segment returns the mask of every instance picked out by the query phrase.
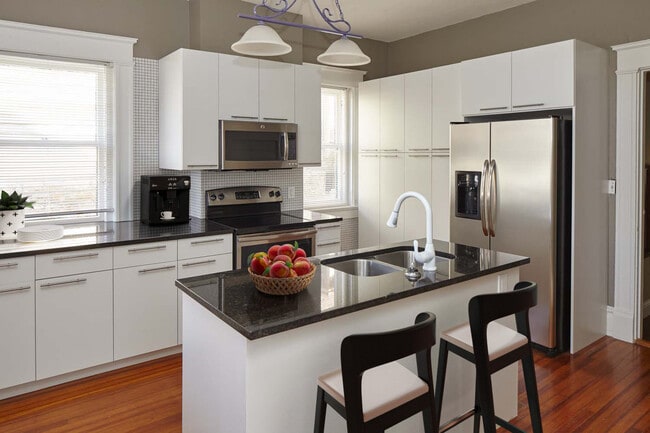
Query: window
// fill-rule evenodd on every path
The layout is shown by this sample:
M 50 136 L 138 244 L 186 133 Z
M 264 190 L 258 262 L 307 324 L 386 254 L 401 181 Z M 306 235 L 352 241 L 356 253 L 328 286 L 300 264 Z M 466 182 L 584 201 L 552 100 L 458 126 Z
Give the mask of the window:
M 99 210 L 112 208 L 112 154 L 113 150 L 112 69 L 106 64 L 10 55 L 0 55 L 0 148 L 0 187 L 5 190 L 16 190 L 37 203 L 27 213 L 33 216 L 52 214 L 94 211 L 86 216 L 97 216 Z
M 321 95 L 321 167 L 304 167 L 304 206 L 313 208 L 318 207 L 325 207 L 344 206 L 349 204 L 350 166 L 350 89 L 346 88 L 322 87 Z

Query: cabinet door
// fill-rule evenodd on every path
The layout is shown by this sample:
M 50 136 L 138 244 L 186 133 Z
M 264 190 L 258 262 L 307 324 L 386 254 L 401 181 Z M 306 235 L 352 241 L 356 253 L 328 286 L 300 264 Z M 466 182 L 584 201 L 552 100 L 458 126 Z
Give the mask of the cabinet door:
M 113 361 L 113 282 L 111 270 L 37 281 L 36 300 L 36 379 L 41 379 Z
M 31 279 L 9 283 L 3 282 L 0 286 L 0 345 L 2 349 L 0 375 L 0 389 L 9 387 L 35 380 L 35 301 L 33 271 L 33 257 L 31 257 L 32 264 Z
M 294 107 L 294 89 L 295 85 L 294 68 L 293 64 L 263 60 L 259 60 L 259 103 L 260 117 L 262 121 L 275 122 L 294 122 L 295 118 Z
M 478 115 L 487 115 L 511 110 L 511 52 L 465 61 L 461 63 L 462 112 L 465 116 Z
M 449 149 L 450 145 L 449 138 L 450 122 L 461 122 L 464 120 L 461 110 L 461 97 L 460 68 L 460 64 L 453 64 L 433 69 L 432 88 L 433 86 L 432 97 L 433 102 L 432 107 L 432 149 Z
M 398 75 L 381 79 L 380 84 L 380 146 L 381 150 L 398 152 L 404 150 L 404 75 Z
M 358 119 L 359 138 L 358 136 L 359 147 L 361 151 L 378 151 L 380 144 L 380 125 L 381 121 L 380 112 L 380 80 L 373 80 L 359 83 L 359 108 Z
M 450 202 L 450 165 L 449 156 L 445 155 L 438 155 L 434 154 L 432 158 L 431 171 L 431 202 L 433 214 L 433 238 L 449 242 L 450 218 L 451 207 Z
M 431 154 L 406 154 L 405 161 L 405 174 L 404 191 L 413 191 L 421 193 L 431 203 Z M 400 218 L 403 218 L 404 226 L 404 238 L 408 240 L 423 238 L 426 236 L 426 213 L 423 205 L 417 200 L 410 198 L 403 203 Z M 434 217 L 433 222 L 434 226 L 438 223 Z
M 403 241 L 404 239 L 404 218 L 399 218 L 398 223 L 396 228 L 387 227 L 386 223 L 393 209 L 397 198 L 405 191 L 404 186 L 404 154 L 397 153 L 382 155 L 380 159 L 379 180 L 379 219 L 378 224 L 380 228 L 379 235 L 380 244 L 384 244 Z M 376 237 L 373 242 L 376 244 Z
M 333 252 L 337 252 L 341 251 L 341 225 L 340 221 L 335 223 L 329 223 L 316 225 L 317 232 L 316 237 L 316 255 L 328 254 Z
M 298 160 L 301 166 L 321 166 L 321 76 L 320 67 L 311 65 L 297 65 L 295 68 L 295 120 L 298 125 Z
M 512 102 L 513 110 L 520 111 L 572 107 L 574 103 L 574 41 L 570 40 L 557 43 L 545 45 L 512 52 Z
M 115 314 L 114 327 L 114 351 L 116 360 L 125 358 L 177 345 L 178 334 L 177 329 L 177 290 L 174 283 L 177 275 L 176 261 L 114 270 L 114 310 Z
M 259 120 L 259 61 L 256 59 L 223 54 L 219 54 L 219 119 L 252 120 Z
M 379 181 L 380 177 L 379 164 L 380 159 L 378 154 L 367 154 L 361 153 L 359 157 L 358 205 L 358 226 L 359 246 L 360 248 L 377 245 L 379 236 Z
M 425 70 L 404 75 L 404 143 L 406 151 L 427 151 L 431 148 L 432 116 L 432 70 Z

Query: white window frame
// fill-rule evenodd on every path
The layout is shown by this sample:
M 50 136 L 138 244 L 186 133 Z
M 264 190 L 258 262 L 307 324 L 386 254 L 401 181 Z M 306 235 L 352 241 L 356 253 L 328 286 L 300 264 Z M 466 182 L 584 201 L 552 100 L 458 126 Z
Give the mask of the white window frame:
M 113 106 L 114 131 L 113 174 L 113 205 L 115 212 L 106 218 L 118 221 L 132 220 L 133 211 L 131 200 L 133 164 L 133 46 L 138 40 L 134 38 L 124 37 L 0 20 L 0 51 L 91 61 L 110 63 L 113 65 L 113 81 L 114 85 Z

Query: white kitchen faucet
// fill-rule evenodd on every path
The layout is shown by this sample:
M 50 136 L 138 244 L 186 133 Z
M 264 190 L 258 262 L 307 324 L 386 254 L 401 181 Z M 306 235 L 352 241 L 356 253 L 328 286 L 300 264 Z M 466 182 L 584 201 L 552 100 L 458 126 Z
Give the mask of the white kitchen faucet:
M 393 210 L 387 222 L 387 226 L 394 228 L 397 226 L 398 215 L 403 201 L 408 198 L 411 197 L 418 199 L 424 206 L 426 214 L 426 243 L 425 250 L 421 252 L 418 249 L 418 241 L 414 239 L 414 257 L 417 262 L 423 265 L 423 271 L 436 271 L 435 256 L 435 251 L 433 246 L 432 229 L 432 210 L 430 205 L 426 198 L 420 193 L 412 191 L 407 191 L 399 196 L 396 202 Z

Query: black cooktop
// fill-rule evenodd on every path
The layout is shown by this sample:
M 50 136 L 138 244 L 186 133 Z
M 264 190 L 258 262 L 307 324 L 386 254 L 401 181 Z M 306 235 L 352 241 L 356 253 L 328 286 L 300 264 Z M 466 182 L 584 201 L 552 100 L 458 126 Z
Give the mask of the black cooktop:
M 278 231 L 308 228 L 315 226 L 313 221 L 286 214 L 279 212 L 274 212 L 270 213 L 263 213 L 215 218 L 210 218 L 210 220 L 234 229 L 238 235 L 258 233 L 262 233 L 270 231 Z

